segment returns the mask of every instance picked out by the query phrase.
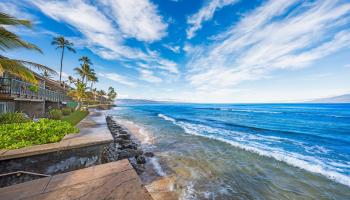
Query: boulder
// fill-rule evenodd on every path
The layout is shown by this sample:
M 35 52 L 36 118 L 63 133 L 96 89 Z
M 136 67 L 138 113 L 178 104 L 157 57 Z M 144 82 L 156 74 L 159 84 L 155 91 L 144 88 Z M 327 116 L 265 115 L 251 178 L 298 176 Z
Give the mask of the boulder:
M 146 152 L 145 151 L 144 156 L 149 157 L 154 157 L 154 153 L 152 152 Z
M 138 156 L 136 158 L 137 163 L 140 164 L 145 164 L 146 162 L 146 158 L 142 155 Z

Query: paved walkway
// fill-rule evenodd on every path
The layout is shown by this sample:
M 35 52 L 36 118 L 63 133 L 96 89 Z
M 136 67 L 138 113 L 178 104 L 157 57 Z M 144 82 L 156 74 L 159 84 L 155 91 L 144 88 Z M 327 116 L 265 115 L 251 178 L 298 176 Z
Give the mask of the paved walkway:
M 106 124 L 104 113 L 100 111 L 91 111 L 89 115 L 76 126 L 81 130 L 78 134 L 71 134 L 67 135 L 59 142 L 32 146 L 19 149 L 11 150 L 0 150 L 0 160 L 4 160 L 23 157 L 41 154 L 58 151 L 88 146 L 113 142 L 113 138 Z
M 0 188 L 0 199 L 13 200 L 25 199 L 36 200 L 47 200 L 51 199 L 56 200 L 86 199 L 90 200 L 105 199 L 138 200 L 152 200 L 152 198 L 140 181 L 136 173 L 127 159 L 109 163 L 57 175 L 50 177 L 43 178 L 23 183 L 3 188 Z

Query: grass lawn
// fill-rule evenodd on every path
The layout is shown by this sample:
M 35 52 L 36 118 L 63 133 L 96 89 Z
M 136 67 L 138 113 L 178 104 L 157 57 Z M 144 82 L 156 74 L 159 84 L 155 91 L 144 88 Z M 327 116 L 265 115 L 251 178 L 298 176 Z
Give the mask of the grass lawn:
M 87 111 L 76 111 L 66 116 L 64 116 L 60 119 L 63 121 L 69 122 L 71 125 L 75 125 L 77 124 L 89 114 L 89 112 Z

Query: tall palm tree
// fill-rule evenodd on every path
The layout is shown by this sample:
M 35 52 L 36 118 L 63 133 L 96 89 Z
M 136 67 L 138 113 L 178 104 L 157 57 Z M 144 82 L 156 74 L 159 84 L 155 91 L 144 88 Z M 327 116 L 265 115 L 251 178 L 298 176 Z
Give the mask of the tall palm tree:
M 23 40 L 17 35 L 5 29 L 9 26 L 24 26 L 28 28 L 32 28 L 31 22 L 27 20 L 23 20 L 15 18 L 7 14 L 0 12 L 0 51 L 4 51 L 11 50 L 19 48 L 23 48 L 37 51 L 42 53 L 39 47 L 36 46 Z M 54 74 L 56 72 L 48 67 L 40 64 L 28 61 L 13 59 L 4 56 L 0 54 L 0 76 L 3 76 L 3 73 L 6 72 L 13 75 L 18 77 L 25 81 L 33 83 L 38 83 L 33 73 L 27 67 L 34 67 L 40 70 L 45 70 L 49 73 Z
M 97 78 L 96 74 L 93 69 L 92 69 L 88 75 L 87 76 L 87 80 L 91 82 L 90 89 L 91 91 L 93 87 L 94 82 L 95 83 L 98 82 L 98 78 Z
M 83 62 L 83 64 L 93 65 L 93 64 L 90 59 L 91 58 L 89 58 L 86 56 L 81 56 L 83 57 L 79 58 L 79 61 Z
M 86 83 L 88 76 L 92 73 L 94 73 L 94 70 L 90 68 L 91 67 L 87 64 L 81 64 L 81 67 L 79 68 L 74 68 L 74 69 L 77 73 L 78 74 L 81 76 L 82 80 L 82 82 Z
M 68 40 L 67 40 L 62 36 L 58 36 L 60 37 L 55 37 L 51 43 L 51 44 L 56 46 L 56 49 L 62 49 L 61 55 L 60 68 L 59 80 L 61 83 L 62 71 L 63 64 L 64 50 L 66 49 L 74 53 L 76 52 L 73 46 L 74 46 L 74 44 Z

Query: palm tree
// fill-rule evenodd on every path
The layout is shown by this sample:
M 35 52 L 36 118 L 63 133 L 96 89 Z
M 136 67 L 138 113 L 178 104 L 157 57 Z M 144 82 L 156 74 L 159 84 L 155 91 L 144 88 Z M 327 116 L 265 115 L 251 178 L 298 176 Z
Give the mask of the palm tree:
M 41 74 L 44 78 L 48 79 L 52 78 L 52 75 L 46 70 L 44 70 Z
M 100 104 L 102 104 L 103 97 L 106 95 L 106 92 L 102 90 L 98 90 L 100 91 L 97 91 L 97 93 L 100 98 Z
M 109 87 L 108 90 L 108 95 L 107 93 L 108 99 L 108 100 L 112 102 L 117 97 L 117 93 L 115 91 L 113 87 Z
M 87 97 L 87 89 L 86 84 L 81 81 L 78 79 L 75 83 L 76 88 L 75 89 L 71 89 L 68 93 L 69 97 L 70 96 L 78 102 L 77 109 L 76 107 L 77 111 L 81 107 L 83 99 Z
M 91 77 L 95 75 L 95 74 L 94 70 L 90 68 L 90 64 L 91 66 L 92 64 L 91 60 L 87 57 L 85 56 L 83 56 L 78 60 L 82 62 L 82 65 L 81 63 L 80 68 L 76 68 L 74 69 L 81 77 L 83 82 L 87 83 L 89 75 Z
M 17 35 L 7 30 L 6 27 L 11 26 L 24 26 L 28 28 L 32 28 L 31 22 L 27 20 L 23 20 L 17 19 L 9 15 L 0 12 L 0 51 L 4 51 L 11 50 L 19 48 L 23 48 L 37 51 L 42 53 L 39 47 L 36 46 L 23 40 Z M 4 56 L 0 54 L 0 76 L 3 76 L 3 73 L 6 72 L 10 74 L 20 78 L 25 81 L 33 83 L 38 83 L 33 73 L 26 67 L 34 67 L 40 70 L 45 70 L 51 74 L 55 74 L 56 72 L 48 67 L 40 64 L 28 61 L 13 59 Z
M 92 91 L 93 85 L 94 83 L 98 82 L 98 79 L 95 72 L 93 71 L 95 70 L 91 70 L 91 71 L 87 76 L 87 80 L 91 82 L 90 88 Z
M 73 43 L 68 40 L 67 40 L 62 36 L 58 36 L 60 37 L 55 37 L 51 43 L 51 44 L 56 46 L 56 49 L 62 49 L 61 56 L 60 69 L 59 80 L 61 83 L 62 70 L 63 62 L 64 52 L 65 48 L 70 51 L 74 53 L 76 52 L 74 48 L 73 47 Z
M 68 77 L 69 86 L 73 83 L 75 82 L 74 78 L 72 76 L 68 76 Z

